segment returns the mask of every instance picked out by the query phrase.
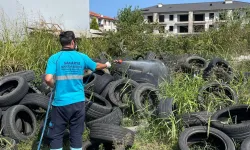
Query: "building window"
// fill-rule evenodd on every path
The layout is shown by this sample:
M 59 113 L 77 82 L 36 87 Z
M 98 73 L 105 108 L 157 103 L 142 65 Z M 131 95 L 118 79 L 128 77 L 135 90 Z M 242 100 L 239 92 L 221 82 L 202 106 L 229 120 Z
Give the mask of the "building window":
M 189 15 L 188 14 L 186 15 L 179 15 L 179 21 L 181 22 L 185 22 L 189 21 Z
M 192 26 L 194 27 L 194 32 L 204 32 L 205 30 L 205 25 L 196 25 Z
M 214 25 L 209 25 L 209 29 L 210 29 L 214 28 Z
M 172 32 L 173 32 L 174 28 L 173 26 L 169 26 L 169 31 Z
M 194 17 L 194 21 L 205 21 L 205 14 L 195 14 L 193 15 Z
M 163 15 L 159 15 L 159 22 L 164 22 L 165 20 L 165 16 Z
M 153 16 L 148 16 L 147 19 L 148 17 L 148 22 L 153 22 Z
M 188 26 L 179 26 L 179 33 L 188 33 Z
M 98 23 L 100 27 L 101 24 L 101 19 L 98 19 Z
M 214 13 L 209 13 L 209 18 L 210 20 L 214 19 Z
M 169 15 L 169 20 L 172 21 L 174 20 L 174 15 Z

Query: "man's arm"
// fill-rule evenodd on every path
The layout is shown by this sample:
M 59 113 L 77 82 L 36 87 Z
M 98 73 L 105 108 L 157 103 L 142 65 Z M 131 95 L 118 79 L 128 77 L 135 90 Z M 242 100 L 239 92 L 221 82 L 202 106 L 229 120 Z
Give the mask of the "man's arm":
M 91 71 L 100 70 L 107 68 L 110 68 L 111 66 L 112 65 L 108 62 L 104 63 L 106 64 L 95 62 L 90 58 L 86 55 L 84 55 L 85 67 L 85 69 L 90 69 Z
M 55 84 L 53 77 L 53 75 L 51 74 L 46 74 L 45 79 L 46 84 L 52 88 L 54 88 L 54 82 Z
M 54 84 L 55 82 L 53 76 L 56 72 L 56 65 L 53 59 L 53 57 L 50 57 L 48 60 L 46 71 L 45 81 L 47 85 L 51 87 L 52 88 L 54 88 Z
M 98 63 L 97 62 L 96 70 L 101 70 L 106 68 L 110 68 L 111 66 L 112 65 L 108 62 L 104 63 L 106 64 Z

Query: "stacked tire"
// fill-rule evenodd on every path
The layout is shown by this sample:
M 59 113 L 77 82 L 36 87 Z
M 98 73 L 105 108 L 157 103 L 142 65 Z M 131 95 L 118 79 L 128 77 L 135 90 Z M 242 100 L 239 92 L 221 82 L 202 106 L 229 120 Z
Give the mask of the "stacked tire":
M 246 149 L 249 144 L 249 137 L 250 135 L 248 127 L 249 127 L 249 117 L 248 105 L 242 105 L 238 104 L 239 102 L 237 92 L 233 89 L 229 83 L 234 83 L 231 81 L 240 81 L 236 75 L 233 71 L 228 62 L 219 58 L 215 58 L 210 61 L 206 67 L 201 70 L 202 76 L 204 80 L 209 81 L 198 90 L 197 102 L 198 106 L 198 112 L 191 112 L 183 114 L 181 118 L 185 128 L 180 134 L 178 143 L 181 150 L 195 149 L 199 149 L 199 147 L 205 147 L 213 149 L 214 148 L 218 149 L 233 150 L 237 149 L 235 142 L 241 143 L 241 149 Z M 186 59 L 190 61 L 190 58 Z M 208 109 L 210 108 L 214 110 Z
M 137 115 L 144 118 L 148 116 L 156 116 L 160 118 L 165 119 L 169 117 L 173 112 L 173 98 L 160 99 L 158 95 L 158 89 L 156 85 L 146 81 L 140 83 L 135 81 L 130 78 L 118 78 L 120 79 L 111 78 L 114 74 L 97 74 L 93 73 L 91 78 L 91 74 L 84 77 L 84 81 L 88 81 L 85 85 L 86 109 L 86 127 L 89 128 L 90 132 L 89 136 L 91 140 L 83 142 L 83 149 L 98 149 L 98 147 L 101 143 L 107 149 L 113 149 L 113 146 L 125 148 L 125 149 L 129 148 L 133 145 L 134 139 L 137 129 L 135 130 L 131 129 L 131 127 L 123 126 L 122 121 L 127 117 L 126 114 L 132 115 L 132 109 L 135 110 Z M 100 87 L 105 84 L 104 88 Z M 135 109 L 130 107 L 135 106 Z M 103 90 L 97 90 L 98 88 Z M 147 105 L 148 102 L 151 105 Z
M 179 141 L 179 146 L 181 150 L 185 150 L 191 147 L 192 143 L 194 145 L 200 141 L 200 142 L 204 140 L 207 142 L 216 142 L 211 146 L 221 149 L 234 150 L 236 149 L 235 145 L 233 141 L 235 141 L 241 144 L 241 150 L 248 150 L 250 143 L 250 135 L 249 131 L 250 124 L 249 119 L 250 121 L 250 115 L 249 105 L 242 104 L 240 105 L 236 105 L 224 108 L 213 113 L 202 113 L 201 112 L 199 118 L 196 112 L 197 118 L 194 118 L 192 123 L 190 120 L 188 124 L 193 126 L 187 128 L 180 134 Z M 205 116 L 206 124 L 202 124 L 201 120 L 197 119 L 202 117 L 202 114 Z M 211 123 L 211 126 L 208 126 L 208 119 Z M 198 120 L 195 122 L 194 120 Z M 194 117 L 194 112 L 193 115 Z
M 4 76 L 0 78 L 0 110 L 1 120 L 2 138 L 14 144 L 14 146 L 10 149 L 17 149 L 16 144 L 22 141 L 24 141 L 34 137 L 37 129 L 37 119 L 36 114 L 40 114 L 41 109 L 46 110 L 50 98 L 44 95 L 34 86 L 32 82 L 35 78 L 35 73 L 31 70 L 24 71 L 16 72 Z

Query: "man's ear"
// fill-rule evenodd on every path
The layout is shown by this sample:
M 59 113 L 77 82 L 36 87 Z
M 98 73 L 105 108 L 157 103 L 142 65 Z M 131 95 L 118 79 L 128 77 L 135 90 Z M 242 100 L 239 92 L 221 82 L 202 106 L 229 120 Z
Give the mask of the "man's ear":
M 75 44 L 73 39 L 71 42 L 72 47 L 74 44 Z

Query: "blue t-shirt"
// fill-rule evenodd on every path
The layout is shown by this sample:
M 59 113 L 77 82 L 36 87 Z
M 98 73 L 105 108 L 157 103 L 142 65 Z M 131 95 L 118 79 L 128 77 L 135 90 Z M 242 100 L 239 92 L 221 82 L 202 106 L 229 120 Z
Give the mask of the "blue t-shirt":
M 54 78 L 56 83 L 55 84 L 55 92 L 54 99 L 52 103 L 53 106 L 63 106 L 68 105 L 79 102 L 85 101 L 84 87 L 83 78 L 84 73 L 84 69 L 89 69 L 93 71 L 96 69 L 96 63 L 85 54 L 72 50 L 70 51 L 61 51 L 55 54 L 54 54 L 49 58 L 47 63 L 46 74 L 51 74 L 55 76 Z

